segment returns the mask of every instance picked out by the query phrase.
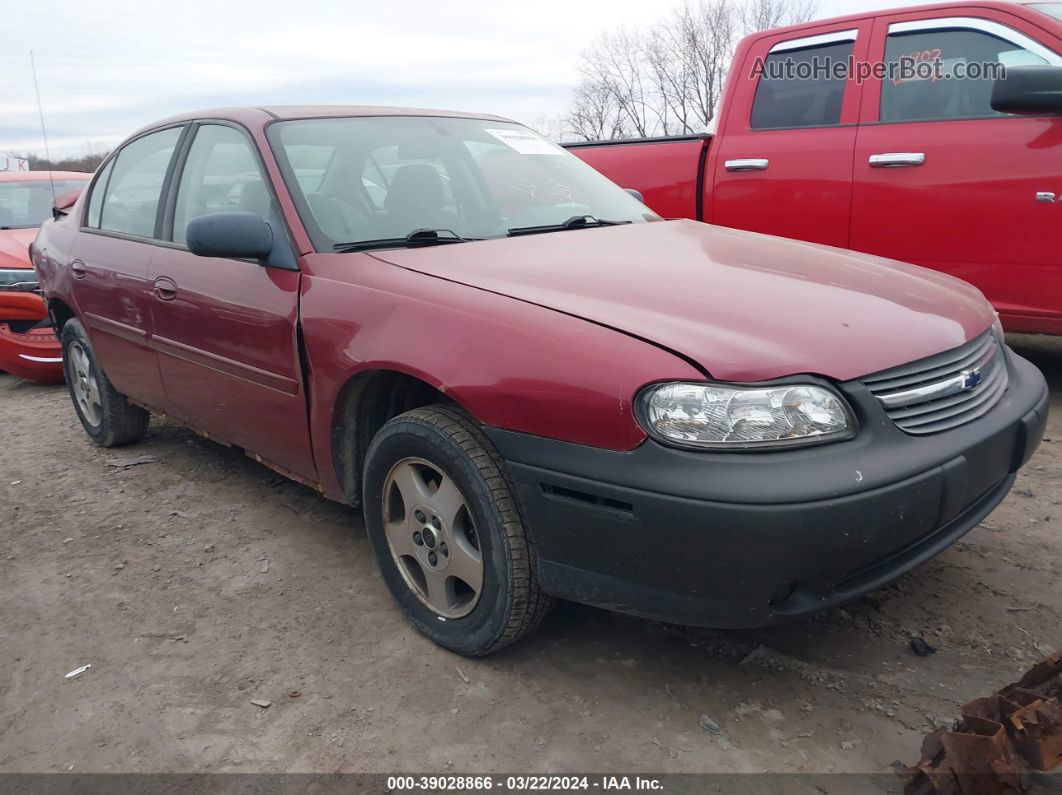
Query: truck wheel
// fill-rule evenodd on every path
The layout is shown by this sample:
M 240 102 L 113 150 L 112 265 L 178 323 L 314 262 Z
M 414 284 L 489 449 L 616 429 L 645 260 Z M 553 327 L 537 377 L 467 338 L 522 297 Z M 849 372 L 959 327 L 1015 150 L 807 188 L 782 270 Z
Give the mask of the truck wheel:
M 514 491 L 500 457 L 475 423 L 462 412 L 449 406 L 438 405 L 407 412 L 386 423 L 373 439 L 366 456 L 363 497 L 367 532 L 385 581 L 412 626 L 439 645 L 466 656 L 482 656 L 514 642 L 537 627 L 552 605 L 552 598 L 541 591 L 536 577 L 534 556 Z
M 147 411 L 132 404 L 114 388 L 99 367 L 94 353 L 82 324 L 77 319 L 70 319 L 63 327 L 61 338 L 66 381 L 77 415 L 90 438 L 99 445 L 105 447 L 119 446 L 140 440 L 146 433 L 150 417 Z

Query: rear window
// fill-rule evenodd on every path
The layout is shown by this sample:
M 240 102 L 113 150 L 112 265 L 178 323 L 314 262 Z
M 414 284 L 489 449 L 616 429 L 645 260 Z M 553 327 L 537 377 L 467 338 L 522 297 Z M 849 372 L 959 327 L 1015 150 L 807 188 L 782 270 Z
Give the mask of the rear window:
M 832 67 L 839 63 L 847 64 L 853 52 L 854 42 L 846 41 L 799 49 L 771 53 L 764 62 L 764 70 L 757 89 L 750 122 L 751 129 L 766 129 L 834 126 L 840 123 L 846 79 Z
M 0 229 L 25 228 L 37 227 L 50 217 L 54 198 L 73 190 L 82 189 L 88 181 L 87 180 L 56 179 L 52 181 L 46 179 L 6 181 L 0 182 Z

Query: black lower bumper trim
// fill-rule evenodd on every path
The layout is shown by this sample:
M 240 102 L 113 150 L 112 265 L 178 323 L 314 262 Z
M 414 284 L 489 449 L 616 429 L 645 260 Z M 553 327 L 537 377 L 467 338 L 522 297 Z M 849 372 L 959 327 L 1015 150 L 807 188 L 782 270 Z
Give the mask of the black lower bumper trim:
M 493 429 L 487 431 L 509 463 L 536 549 L 542 586 L 556 596 L 655 619 L 720 628 L 764 626 L 848 602 L 891 581 L 937 555 L 979 523 L 1008 493 L 1018 468 L 1029 459 L 1041 439 L 1047 418 L 1048 393 L 1042 374 L 1026 362 L 1013 356 L 1010 389 L 990 413 L 964 426 L 932 437 L 913 438 L 869 414 L 875 407 L 856 392 L 848 395 L 862 419 L 859 438 L 817 448 L 753 456 L 701 455 L 665 448 L 649 440 L 632 452 L 610 452 Z

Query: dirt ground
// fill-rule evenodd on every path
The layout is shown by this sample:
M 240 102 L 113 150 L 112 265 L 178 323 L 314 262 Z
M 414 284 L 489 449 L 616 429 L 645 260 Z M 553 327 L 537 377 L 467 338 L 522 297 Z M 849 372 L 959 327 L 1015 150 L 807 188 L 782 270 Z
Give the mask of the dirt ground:
M 562 603 L 541 631 L 513 648 L 478 662 L 457 658 L 418 636 L 400 617 L 375 569 L 359 515 L 177 426 L 155 421 L 144 444 L 119 450 L 95 449 L 80 430 L 64 389 L 36 386 L 0 375 L 0 528 L 0 772 L 314 771 L 405 772 L 881 772 L 897 759 L 915 762 L 924 732 L 956 715 L 958 705 L 1012 681 L 1034 661 L 1062 644 L 1062 342 L 1014 337 L 1011 344 L 1045 370 L 1053 387 L 1053 409 L 1046 440 L 1003 505 L 963 541 L 906 579 L 858 604 L 796 625 L 760 632 L 720 633 L 662 625 Z M 939 650 L 930 657 L 915 656 L 908 643 L 916 632 Z M 157 456 L 156 462 L 121 468 L 113 462 L 143 455 Z M 719 735 L 698 727 L 701 714 L 719 724 Z M 85 664 L 92 667 L 70 679 L 63 675 Z M 250 699 L 272 701 L 265 710 Z

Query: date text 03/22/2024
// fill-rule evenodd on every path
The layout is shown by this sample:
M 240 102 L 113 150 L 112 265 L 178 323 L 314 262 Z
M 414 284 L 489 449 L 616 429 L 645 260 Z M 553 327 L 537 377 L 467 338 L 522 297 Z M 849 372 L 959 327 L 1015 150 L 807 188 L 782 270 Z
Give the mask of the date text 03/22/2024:
M 459 792 L 500 790 L 498 791 L 567 791 L 590 790 L 613 791 L 662 791 L 664 787 L 660 779 L 651 777 L 616 775 L 584 776 L 563 776 L 541 775 L 519 776 L 470 776 L 450 775 L 446 776 L 392 776 L 387 779 L 387 792 L 446 791 Z

